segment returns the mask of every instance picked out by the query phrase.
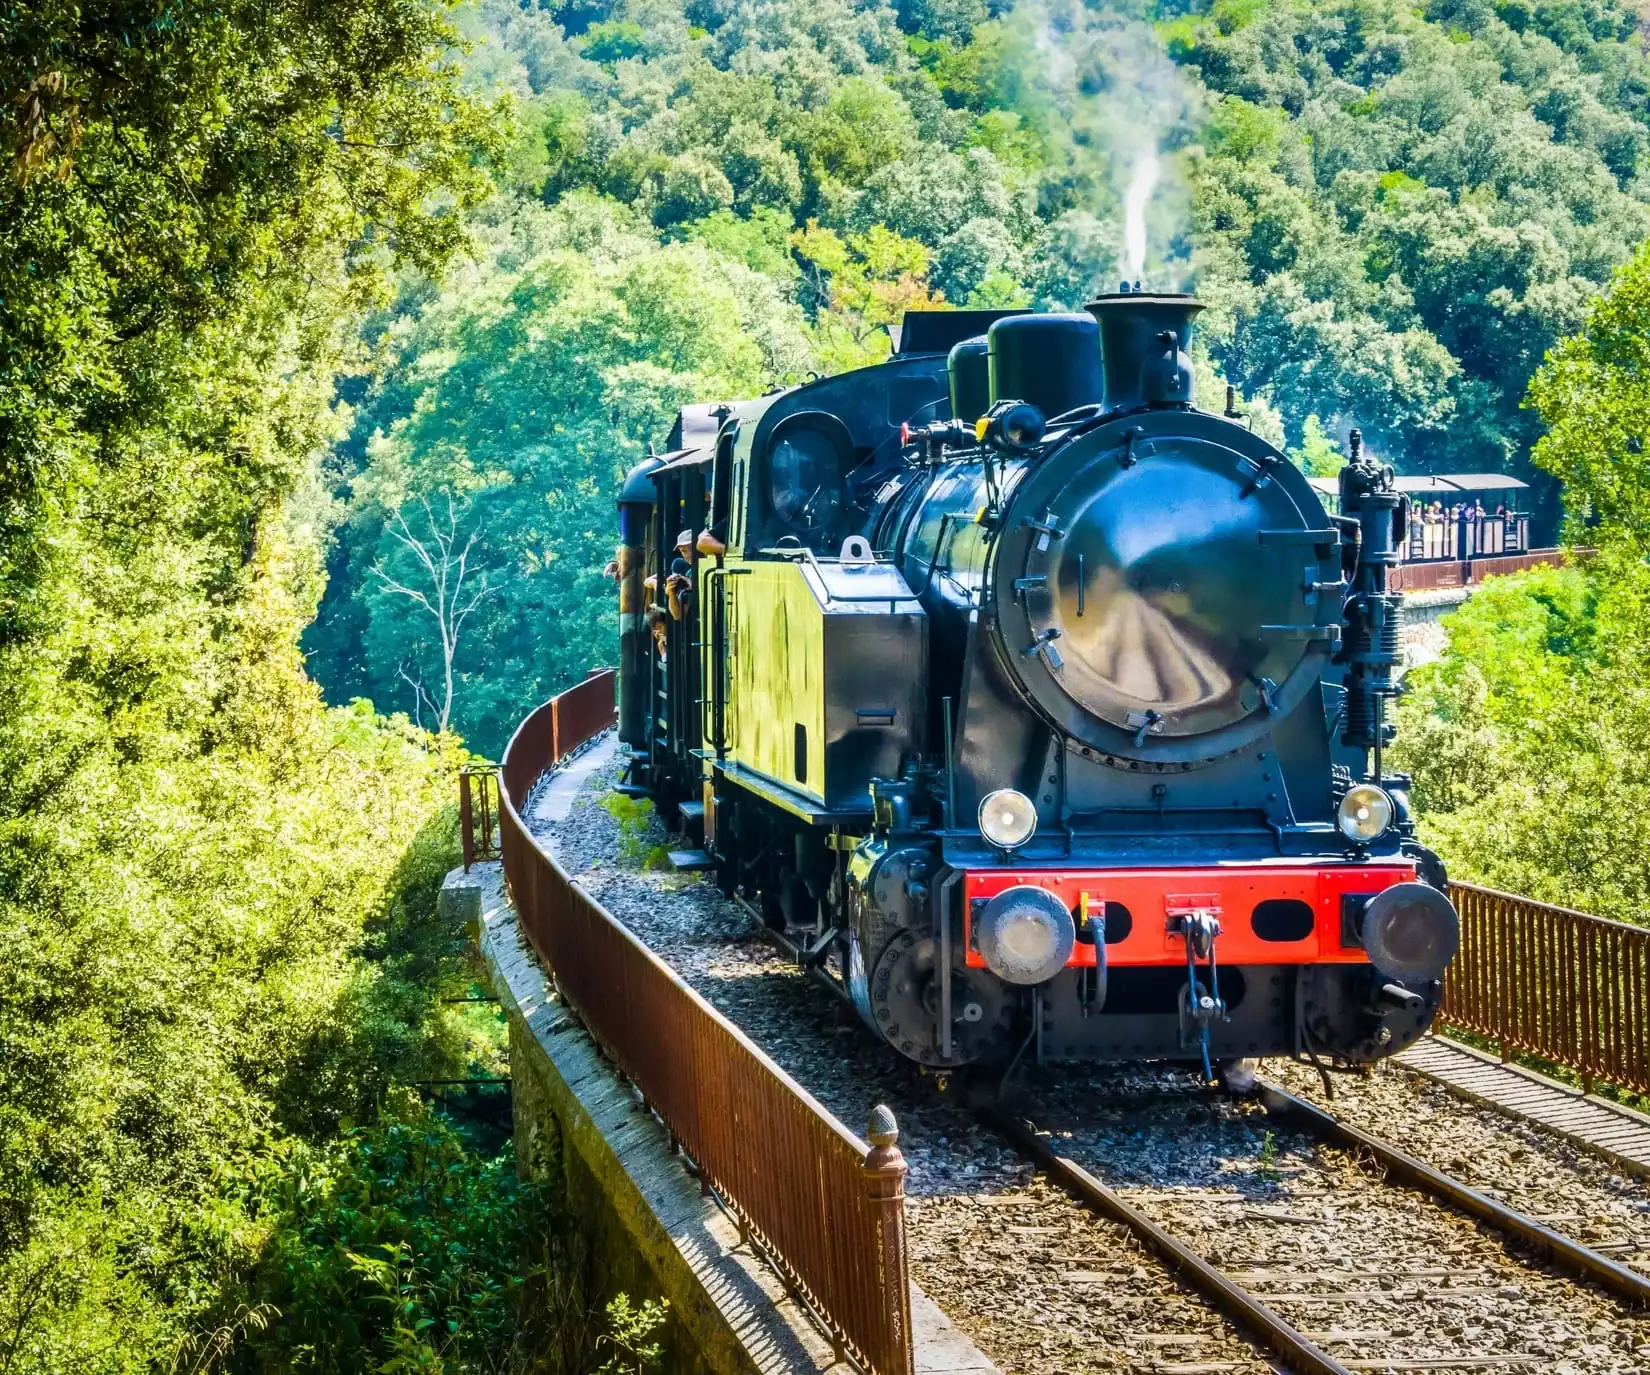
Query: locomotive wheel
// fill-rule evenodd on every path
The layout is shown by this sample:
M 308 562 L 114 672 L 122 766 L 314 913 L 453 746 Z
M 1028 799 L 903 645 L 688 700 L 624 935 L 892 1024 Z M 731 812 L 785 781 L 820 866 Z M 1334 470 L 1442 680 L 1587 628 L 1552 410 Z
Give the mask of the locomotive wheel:
M 1001 983 L 983 972 L 954 968 L 952 990 L 953 1023 L 951 1056 L 941 1057 L 938 1032 L 939 990 L 935 976 L 936 941 L 904 930 L 894 933 L 880 955 L 869 979 L 872 1010 L 879 1032 L 902 1053 L 924 1065 L 951 1067 L 1006 1053 L 1012 1046 L 1010 1009 Z
M 739 882 L 739 829 L 742 814 L 733 797 L 720 793 L 716 800 L 716 824 L 714 842 L 711 848 L 714 862 L 714 875 L 716 886 L 723 896 L 731 899 L 737 894 Z
M 780 880 L 779 904 L 784 929 L 812 928 L 816 920 L 818 905 L 809 893 L 803 878 L 796 873 L 785 873 Z

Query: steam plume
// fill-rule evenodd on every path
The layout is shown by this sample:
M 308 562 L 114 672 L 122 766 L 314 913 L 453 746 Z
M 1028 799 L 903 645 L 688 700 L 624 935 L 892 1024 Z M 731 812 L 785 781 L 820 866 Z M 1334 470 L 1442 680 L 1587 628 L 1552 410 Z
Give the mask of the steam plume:
M 1139 279 L 1144 270 L 1147 250 L 1146 210 L 1159 177 L 1160 164 L 1156 150 L 1149 150 L 1137 161 L 1124 197 L 1124 272 L 1130 280 Z
M 1202 123 L 1202 95 L 1167 54 L 1160 36 L 1134 7 L 1083 0 L 1015 0 L 1005 23 L 1008 36 L 1001 89 L 1018 113 L 1049 144 L 1058 172 L 1047 179 L 1047 192 L 1064 200 L 1055 232 L 1048 236 L 1044 269 L 1048 285 L 1037 300 L 1069 308 L 1097 290 L 1114 289 L 1120 271 L 1164 291 L 1187 285 L 1192 274 L 1190 189 L 1181 152 L 1194 140 Z

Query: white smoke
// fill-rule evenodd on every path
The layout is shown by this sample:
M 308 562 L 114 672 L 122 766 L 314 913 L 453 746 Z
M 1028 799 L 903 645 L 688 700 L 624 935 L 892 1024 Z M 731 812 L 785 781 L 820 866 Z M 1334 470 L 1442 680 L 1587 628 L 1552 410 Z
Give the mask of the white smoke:
M 1159 158 L 1155 149 L 1144 153 L 1137 162 L 1123 199 L 1124 215 L 1124 273 L 1129 280 L 1138 280 L 1144 272 L 1148 247 L 1146 212 L 1158 180 L 1160 168 Z
M 1066 237 L 1049 239 L 1065 257 L 1059 260 L 1063 283 L 1082 273 L 1088 290 L 1113 289 L 1120 273 L 1160 291 L 1189 285 L 1191 206 L 1185 151 L 1202 125 L 1203 96 L 1168 55 L 1159 34 L 1129 7 L 1086 0 L 1016 0 L 1006 19 L 1008 92 L 1015 108 L 1049 141 L 1072 207 L 1061 215 Z M 1059 299 L 1069 305 L 1080 299 L 1068 285 Z

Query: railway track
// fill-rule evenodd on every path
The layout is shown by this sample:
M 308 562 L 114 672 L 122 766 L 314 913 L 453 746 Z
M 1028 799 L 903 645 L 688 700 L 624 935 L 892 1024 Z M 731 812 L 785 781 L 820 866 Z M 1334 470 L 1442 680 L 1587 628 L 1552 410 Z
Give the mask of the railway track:
M 1338 1118 L 1275 1084 L 1263 1081 L 1257 1086 L 1267 1109 L 1343 1150 L 1363 1154 L 1390 1179 L 1415 1189 L 1482 1222 L 1513 1241 L 1531 1248 L 1555 1267 L 1594 1284 L 1638 1307 L 1650 1307 L 1650 1278 L 1630 1268 L 1414 1157 L 1400 1148 Z
M 1091 1140 L 1087 1165 L 1075 1155 L 1083 1151 L 1002 1106 L 981 1107 L 981 1116 L 1041 1171 L 1087 1208 L 1122 1226 L 1164 1265 L 1294 1375 L 1336 1375 L 1389 1370 L 1552 1369 L 1551 1351 L 1483 1350 L 1452 1354 L 1413 1354 L 1373 1349 L 1395 1334 L 1368 1330 L 1331 1332 L 1329 1341 L 1309 1333 L 1279 1310 L 1290 1306 L 1310 1313 L 1343 1304 L 1365 1315 L 1395 1307 L 1393 1288 L 1349 1290 L 1335 1286 L 1348 1282 L 1394 1286 L 1401 1294 L 1405 1281 L 1433 1281 L 1401 1300 L 1422 1311 L 1417 1326 L 1426 1328 L 1428 1304 L 1464 1296 L 1521 1297 L 1507 1283 L 1455 1286 L 1450 1282 L 1473 1273 L 1457 1271 L 1454 1252 L 1437 1258 L 1431 1266 L 1416 1266 L 1413 1254 L 1383 1256 L 1370 1268 L 1351 1270 L 1295 1261 L 1242 1268 L 1222 1263 L 1218 1247 L 1191 1241 L 1149 1201 L 1150 1191 L 1125 1191 L 1103 1182 Z M 1650 1307 L 1650 1278 L 1510 1207 L 1276 1085 L 1263 1082 L 1256 1089 L 1268 1119 L 1345 1154 L 1382 1189 L 1393 1186 L 1417 1192 L 1465 1220 L 1477 1222 L 1529 1255 L 1513 1262 L 1525 1269 L 1544 1264 L 1604 1291 L 1636 1311 Z M 1252 1215 L 1286 1225 L 1311 1224 L 1314 1219 L 1282 1209 L 1259 1209 Z M 1629 1368 L 1607 1361 L 1565 1366 L 1577 1370 Z M 1282 1283 L 1290 1288 L 1276 1296 L 1263 1292 L 1260 1285 Z M 1633 1355 L 1650 1357 L 1650 1347 L 1638 1346 Z M 1490 1331 L 1486 1321 L 1485 1339 L 1508 1336 Z
M 914 1278 L 1008 1375 L 1124 1375 L 1262 1375 L 1262 1371 L 1535 1370 L 1604 1375 L 1650 1370 L 1650 1322 L 1635 1311 L 1645 1280 L 1535 1221 L 1515 1243 L 1462 1206 L 1474 1192 L 1461 1183 L 1448 1205 L 1406 1186 L 1402 1166 L 1305 1102 L 1274 1091 L 1269 1114 L 1257 1103 L 1235 1103 L 1158 1074 L 1123 1074 L 1121 1095 L 1101 1081 L 1043 1071 L 1033 1077 L 1027 1114 L 1046 1132 L 1001 1130 L 976 1118 L 959 1082 L 945 1092 L 866 1038 L 832 982 L 828 999 L 802 989 L 795 944 L 752 938 L 766 928 L 707 884 L 621 868 L 613 818 L 588 805 L 557 830 L 585 884 L 844 1121 L 859 1120 L 877 1100 L 894 1107 L 908 1161 L 907 1232 Z M 1099 1210 L 1044 1154 L 1061 1157 L 1124 1206 Z M 1559 1270 L 1580 1251 L 1598 1259 L 1585 1280 Z M 1275 1329 L 1256 1329 L 1245 1299 L 1271 1310 Z M 1151 1229 L 1165 1237 L 1166 1264 L 1152 1261 Z M 1210 1289 L 1193 1283 L 1194 1259 L 1214 1273 Z M 1510 1244 L 1530 1249 L 1532 1262 L 1508 1255 Z M 1492 1214 L 1501 1207 L 1477 1190 Z
M 1537 1368 L 1550 1364 L 1544 1353 L 1508 1352 L 1446 1356 L 1372 1355 L 1355 1346 L 1355 1354 L 1332 1355 L 1307 1331 L 1278 1312 L 1255 1288 L 1219 1265 L 1056 1146 L 1050 1136 L 998 1104 L 979 1108 L 979 1117 L 1078 1203 L 1125 1229 L 1166 1268 L 1287 1369 L 1299 1375 L 1344 1375 L 1371 1370 Z M 1275 1083 L 1259 1081 L 1255 1096 L 1271 1121 L 1349 1156 L 1380 1183 L 1406 1188 L 1490 1230 L 1539 1263 L 1598 1288 L 1637 1310 L 1650 1310 L 1650 1278 L 1417 1158 L 1403 1149 L 1339 1118 Z M 769 941 L 788 957 L 802 962 L 802 948 L 779 932 L 767 932 Z M 808 975 L 840 1000 L 847 1001 L 841 985 L 817 967 Z M 1345 1291 L 1328 1290 L 1291 1296 L 1290 1302 L 1344 1299 Z M 1448 1266 L 1419 1269 L 1410 1265 L 1409 1278 L 1449 1279 Z M 1389 1271 L 1355 1272 L 1402 1279 L 1407 1271 L 1396 1265 Z M 758 922 L 761 915 L 741 902 Z

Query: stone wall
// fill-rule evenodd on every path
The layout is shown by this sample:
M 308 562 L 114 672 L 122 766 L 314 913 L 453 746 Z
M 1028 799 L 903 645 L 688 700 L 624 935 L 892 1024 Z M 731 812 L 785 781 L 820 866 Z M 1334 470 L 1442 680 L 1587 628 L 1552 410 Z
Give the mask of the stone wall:
M 492 985 L 508 1016 L 516 1156 L 521 1174 L 547 1185 L 561 1205 L 584 1290 L 575 1301 L 599 1314 L 608 1299 L 623 1292 L 634 1302 L 663 1298 L 669 1302 L 664 1369 L 672 1375 L 744 1375 L 748 1372 L 822 1371 L 834 1363 L 831 1348 L 712 1198 L 704 1196 L 660 1124 L 629 1085 L 607 1063 L 574 1017 L 560 1004 L 519 930 L 496 865 L 477 865 L 469 875 L 454 874 L 443 910 L 473 925 Z

